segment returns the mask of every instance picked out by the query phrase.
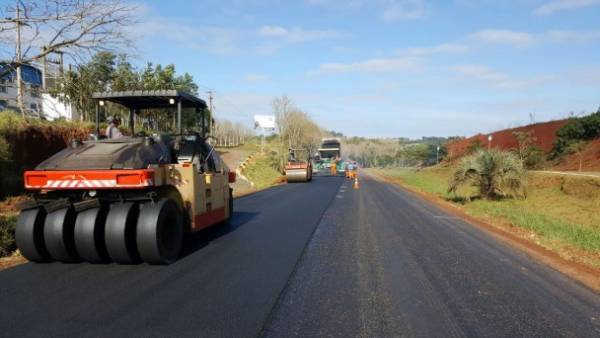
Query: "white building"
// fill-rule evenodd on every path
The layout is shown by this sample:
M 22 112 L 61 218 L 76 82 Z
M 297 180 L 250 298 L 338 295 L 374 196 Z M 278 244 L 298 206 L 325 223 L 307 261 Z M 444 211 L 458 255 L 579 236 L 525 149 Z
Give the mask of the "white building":
M 24 84 L 24 105 L 28 114 L 52 120 L 59 118 L 65 118 L 69 120 L 73 118 L 73 109 L 68 105 L 63 104 L 56 98 L 47 93 L 44 84 L 42 71 L 36 67 L 31 65 L 23 65 L 21 68 L 21 74 Z M 16 71 L 12 63 L 0 63 L 0 110 L 10 110 L 19 111 L 17 100 L 17 90 Z
M 42 97 L 41 93 L 42 83 L 42 74 L 40 70 L 32 66 L 25 65 L 20 68 L 24 85 L 24 103 L 26 111 L 38 117 L 42 114 Z M 17 97 L 17 92 L 16 71 L 12 63 L 0 63 L 0 73 L 2 76 L 0 79 L 0 109 L 18 110 Z

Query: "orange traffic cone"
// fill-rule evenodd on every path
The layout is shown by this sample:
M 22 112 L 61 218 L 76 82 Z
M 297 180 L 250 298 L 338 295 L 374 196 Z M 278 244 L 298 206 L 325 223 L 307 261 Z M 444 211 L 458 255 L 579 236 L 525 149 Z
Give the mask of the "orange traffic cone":
M 359 189 L 360 185 L 359 187 L 359 182 L 358 177 L 355 177 L 353 187 L 353 189 Z

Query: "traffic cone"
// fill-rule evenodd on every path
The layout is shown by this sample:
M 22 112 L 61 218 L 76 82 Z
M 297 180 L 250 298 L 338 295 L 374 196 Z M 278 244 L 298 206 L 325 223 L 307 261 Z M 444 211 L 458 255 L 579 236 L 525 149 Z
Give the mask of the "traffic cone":
M 359 185 L 358 177 L 355 177 L 353 187 L 353 189 L 359 189 L 360 186 Z

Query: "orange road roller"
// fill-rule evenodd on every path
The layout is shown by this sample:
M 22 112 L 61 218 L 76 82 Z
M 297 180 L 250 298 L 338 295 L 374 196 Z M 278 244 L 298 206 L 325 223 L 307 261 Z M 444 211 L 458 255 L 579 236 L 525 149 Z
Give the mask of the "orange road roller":
M 285 167 L 285 175 L 287 183 L 298 182 L 310 182 L 312 179 L 312 175 L 313 171 L 312 166 L 312 162 L 308 151 L 300 149 L 290 149 L 289 152 L 288 161 Z

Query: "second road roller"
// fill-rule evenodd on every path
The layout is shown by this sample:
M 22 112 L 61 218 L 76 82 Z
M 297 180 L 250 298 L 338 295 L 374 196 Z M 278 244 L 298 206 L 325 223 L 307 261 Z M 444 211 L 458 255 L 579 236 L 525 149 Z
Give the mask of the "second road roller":
M 298 182 L 310 182 L 312 179 L 312 171 L 313 173 L 312 161 L 310 157 L 310 153 L 308 150 L 300 149 L 289 149 L 288 161 L 285 167 L 285 175 L 287 183 Z

